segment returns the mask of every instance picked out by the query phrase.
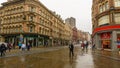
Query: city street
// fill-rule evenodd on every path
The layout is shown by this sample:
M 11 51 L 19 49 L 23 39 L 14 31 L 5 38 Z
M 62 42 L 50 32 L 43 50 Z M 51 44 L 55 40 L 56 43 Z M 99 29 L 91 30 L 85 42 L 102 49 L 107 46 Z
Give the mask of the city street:
M 0 68 L 120 68 L 120 0 L 0 0 Z
M 116 57 L 109 56 L 111 55 L 104 54 L 104 55 L 100 53 L 96 52 L 91 52 L 90 48 L 88 52 L 89 53 L 82 53 L 80 46 L 76 46 L 75 49 L 75 56 L 72 58 L 69 57 L 69 50 L 67 46 L 63 47 L 57 47 L 41 48 L 33 50 L 29 51 L 31 52 L 25 51 L 26 52 L 19 51 L 19 53 L 15 53 L 13 54 L 7 55 L 4 57 L 0 58 L 0 68 L 119 68 L 120 64 L 120 60 L 116 58 L 115 60 L 114 58 Z

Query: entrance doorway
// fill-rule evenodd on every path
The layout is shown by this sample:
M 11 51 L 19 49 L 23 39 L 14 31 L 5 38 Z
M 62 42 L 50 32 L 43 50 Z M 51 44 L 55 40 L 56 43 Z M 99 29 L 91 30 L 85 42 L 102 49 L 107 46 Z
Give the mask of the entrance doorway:
M 110 40 L 102 40 L 102 48 L 105 49 L 111 49 L 110 42 Z

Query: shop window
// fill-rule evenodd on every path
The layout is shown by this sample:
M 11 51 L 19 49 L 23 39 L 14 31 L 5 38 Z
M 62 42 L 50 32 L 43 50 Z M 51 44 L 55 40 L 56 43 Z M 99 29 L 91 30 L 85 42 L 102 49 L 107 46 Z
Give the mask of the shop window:
M 102 48 L 105 49 L 103 48 L 107 49 L 110 49 L 111 47 L 111 43 L 110 38 L 111 40 L 111 35 L 108 31 L 107 33 L 103 33 L 101 34 L 101 38 Z

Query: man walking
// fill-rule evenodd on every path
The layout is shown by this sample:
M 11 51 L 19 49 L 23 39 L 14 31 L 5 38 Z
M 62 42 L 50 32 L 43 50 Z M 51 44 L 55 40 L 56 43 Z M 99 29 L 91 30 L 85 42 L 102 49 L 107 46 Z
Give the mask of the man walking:
M 88 47 L 89 43 L 90 42 L 86 41 L 86 46 L 85 44 L 86 52 L 87 54 L 88 51 Z
M 6 49 L 5 44 L 1 44 L 0 48 L 1 56 L 5 55 L 5 51 Z
M 73 58 L 74 54 L 74 46 L 71 42 L 71 44 L 69 44 L 69 56 L 71 57 L 72 56 Z

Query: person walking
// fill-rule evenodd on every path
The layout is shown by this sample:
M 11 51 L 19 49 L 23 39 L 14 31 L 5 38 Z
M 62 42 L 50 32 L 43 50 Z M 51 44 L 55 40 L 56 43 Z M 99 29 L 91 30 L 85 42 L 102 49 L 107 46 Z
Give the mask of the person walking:
M 88 46 L 89 44 L 87 40 L 85 45 L 86 53 L 88 52 Z
M 83 41 L 82 41 L 81 45 L 82 51 L 83 53 L 85 49 L 85 45 Z
M 74 54 L 74 46 L 71 42 L 71 44 L 69 44 L 69 56 L 71 57 L 72 56 L 73 58 Z
M 5 44 L 1 44 L 0 49 L 1 56 L 5 55 L 5 51 L 6 49 Z
M 30 48 L 30 43 L 28 43 L 27 45 L 27 49 L 29 52 Z
M 8 49 L 10 53 L 12 47 L 11 43 L 8 43 Z
M 18 45 L 19 47 L 19 49 L 21 49 L 22 43 L 20 41 Z
M 21 47 L 22 49 L 22 51 L 25 51 L 26 46 L 23 42 Z
M 95 52 L 95 44 L 93 44 L 92 47 L 92 51 Z

